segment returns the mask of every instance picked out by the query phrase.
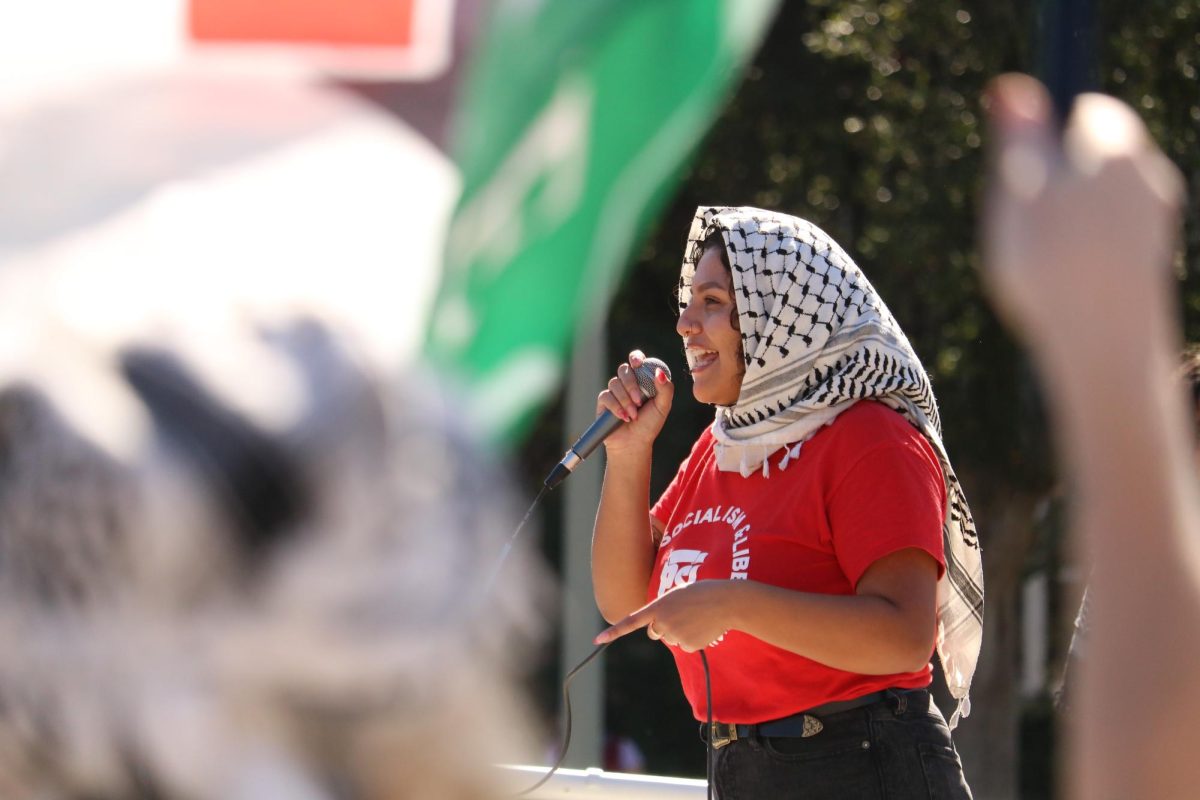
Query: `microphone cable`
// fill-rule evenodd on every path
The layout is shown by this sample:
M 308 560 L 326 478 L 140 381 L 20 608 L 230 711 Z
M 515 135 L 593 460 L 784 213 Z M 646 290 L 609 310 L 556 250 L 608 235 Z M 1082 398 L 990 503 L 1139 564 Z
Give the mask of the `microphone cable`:
M 707 795 L 708 800 L 712 800 L 713 787 L 714 781 L 713 768 L 714 750 L 712 742 L 713 727 L 711 674 L 705 652 L 702 648 L 699 652 L 705 675 L 706 703 L 707 714 L 706 719 L 706 734 L 704 738 L 706 743 L 706 773 Z
M 558 759 L 534 785 L 515 793 L 515 798 L 534 793 L 549 781 L 563 764 L 571 744 L 571 682 L 577 674 L 610 646 L 612 642 L 600 644 L 569 672 L 563 680 L 563 713 L 564 721 L 563 744 L 558 751 Z M 708 710 L 708 727 L 704 736 L 704 781 L 707 785 L 708 800 L 713 800 L 713 680 L 708 671 L 708 658 L 701 649 L 700 661 L 704 666 L 704 696 Z
M 571 739 L 572 727 L 572 714 L 569 691 L 570 685 L 576 675 L 608 648 L 612 641 L 598 646 L 578 664 L 568 672 L 563 681 L 562 690 L 564 713 L 564 733 L 557 760 L 537 782 L 513 796 L 520 797 L 530 794 L 545 784 L 561 767 L 567 755 Z M 484 595 L 490 592 L 517 540 L 535 509 L 552 486 L 543 485 L 509 539 L 505 544 L 484 586 Z M 705 678 L 707 713 L 706 752 L 706 779 L 708 800 L 712 800 L 713 781 L 712 712 L 711 680 L 708 662 L 703 649 L 699 651 L 704 670 Z
M 534 510 L 550 488 L 544 485 L 537 494 L 524 516 L 502 549 L 492 570 L 484 585 L 484 597 L 490 593 L 507 559 L 511 553 L 514 544 L 520 535 Z
M 532 793 L 546 783 L 559 769 L 565 760 L 570 745 L 572 728 L 572 713 L 569 692 L 569 687 L 575 676 L 598 656 L 608 648 L 612 643 L 608 642 L 598 646 L 567 674 L 563 682 L 562 691 L 564 710 L 564 735 L 557 759 L 552 767 L 533 785 L 519 792 L 515 796 L 519 797 Z
M 570 747 L 572 728 L 572 714 L 569 691 L 569 687 L 575 676 L 610 646 L 612 641 L 598 646 L 565 676 L 562 687 L 562 694 L 564 710 L 564 736 L 556 761 L 538 781 L 527 788 L 516 793 L 513 797 L 521 797 L 532 793 L 545 784 L 561 768 Z M 700 650 L 699 654 L 704 668 L 707 712 L 706 747 L 706 792 L 708 800 L 712 800 L 713 793 L 712 701 L 711 678 L 708 662 L 704 650 Z
M 565 676 L 562 686 L 562 693 L 564 712 L 564 735 L 557 760 L 553 765 L 535 784 L 513 795 L 519 797 L 532 793 L 542 786 L 561 768 L 569 749 L 572 730 L 572 712 L 569 691 L 569 687 L 575 676 L 613 643 L 609 642 L 598 646 Z M 546 494 L 552 487 L 544 484 L 532 502 L 529 508 L 502 550 L 485 585 L 485 595 L 491 590 L 514 545 L 535 509 Z

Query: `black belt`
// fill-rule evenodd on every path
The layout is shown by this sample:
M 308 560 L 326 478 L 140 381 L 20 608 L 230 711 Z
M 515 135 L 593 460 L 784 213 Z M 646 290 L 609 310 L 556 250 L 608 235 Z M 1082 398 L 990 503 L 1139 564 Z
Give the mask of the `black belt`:
M 785 737 L 800 738 L 809 737 L 821 732 L 824 727 L 819 717 L 869 705 L 885 698 L 887 692 L 882 690 L 855 698 L 827 703 L 783 718 L 755 724 L 734 724 L 713 722 L 707 740 L 715 750 L 741 738 L 756 737 Z M 706 726 L 701 724 L 702 738 Z

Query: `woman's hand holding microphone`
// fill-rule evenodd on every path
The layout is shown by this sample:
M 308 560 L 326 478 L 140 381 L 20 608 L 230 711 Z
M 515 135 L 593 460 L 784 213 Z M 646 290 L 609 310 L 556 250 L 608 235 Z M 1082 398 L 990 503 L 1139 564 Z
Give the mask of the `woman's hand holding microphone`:
M 628 361 L 618 367 L 616 376 L 609 380 L 608 387 L 597 397 L 597 416 L 607 410 L 627 423 L 605 438 L 605 446 L 609 457 L 618 456 L 627 451 L 649 449 L 663 427 L 672 404 L 674 389 L 668 369 L 657 360 L 649 359 L 638 349 L 629 354 Z

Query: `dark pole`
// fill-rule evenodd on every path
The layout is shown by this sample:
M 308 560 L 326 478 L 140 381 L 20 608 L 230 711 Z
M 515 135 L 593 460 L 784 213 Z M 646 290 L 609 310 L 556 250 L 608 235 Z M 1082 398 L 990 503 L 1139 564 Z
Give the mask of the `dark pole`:
M 1060 120 L 1064 121 L 1077 94 L 1098 89 L 1097 40 L 1096 17 L 1093 0 L 1041 0 L 1038 17 L 1039 37 L 1038 68 L 1039 76 L 1049 89 Z

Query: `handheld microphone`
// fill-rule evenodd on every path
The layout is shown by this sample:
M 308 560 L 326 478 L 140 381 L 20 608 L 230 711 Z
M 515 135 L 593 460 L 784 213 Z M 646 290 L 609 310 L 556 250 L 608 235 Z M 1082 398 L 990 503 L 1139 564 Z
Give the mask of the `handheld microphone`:
M 546 477 L 544 484 L 547 489 L 552 489 L 560 483 L 612 433 L 624 422 L 607 408 L 587 429 L 567 451 L 563 458 Z M 657 392 L 655 377 L 657 369 L 662 369 L 670 380 L 671 371 L 664 362 L 655 358 L 646 358 L 634 373 L 644 398 L 653 398 Z

